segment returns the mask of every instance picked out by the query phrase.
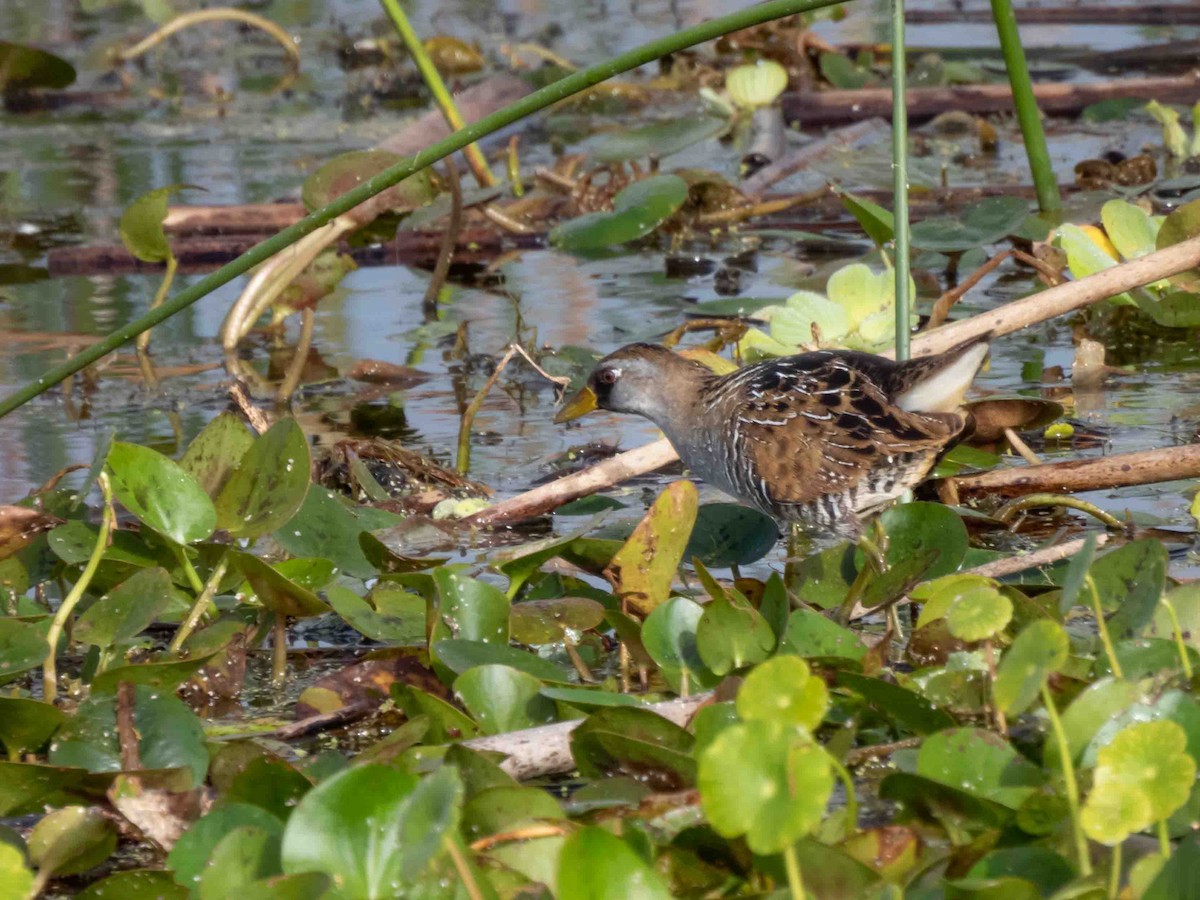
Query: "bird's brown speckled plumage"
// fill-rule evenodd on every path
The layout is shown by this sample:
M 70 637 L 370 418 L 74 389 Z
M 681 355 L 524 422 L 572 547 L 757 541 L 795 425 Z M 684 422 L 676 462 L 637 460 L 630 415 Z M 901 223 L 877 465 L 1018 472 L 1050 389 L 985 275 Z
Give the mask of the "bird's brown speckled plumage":
M 944 451 L 970 432 L 970 415 L 961 409 L 962 396 L 986 354 L 986 341 L 971 341 L 941 354 L 900 363 L 869 354 L 849 351 L 819 351 L 762 362 L 722 376 L 661 346 L 636 343 L 620 349 L 597 363 L 588 383 L 600 408 L 642 414 L 660 426 L 690 470 L 718 488 L 784 522 L 795 522 L 810 529 L 852 535 L 859 530 L 861 517 L 881 508 L 923 479 Z

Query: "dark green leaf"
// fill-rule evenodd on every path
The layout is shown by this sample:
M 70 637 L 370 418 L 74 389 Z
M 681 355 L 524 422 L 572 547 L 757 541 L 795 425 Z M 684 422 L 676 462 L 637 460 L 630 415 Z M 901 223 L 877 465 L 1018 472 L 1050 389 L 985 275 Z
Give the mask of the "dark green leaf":
M 837 191 L 838 198 L 876 245 L 881 247 L 894 239 L 894 218 L 893 213 L 868 199 L 845 191 Z
M 189 887 L 198 884 L 214 849 L 230 833 L 239 828 L 248 827 L 278 836 L 282 834 L 283 825 L 277 818 L 259 807 L 243 803 L 225 803 L 200 818 L 183 834 L 167 856 L 167 864 L 173 870 L 175 879 L 178 884 Z
M 883 716 L 894 719 L 904 727 L 922 735 L 952 728 L 956 723 L 950 714 L 938 708 L 925 698 L 900 686 L 882 680 L 841 670 L 838 674 L 838 682 L 861 696 Z
M 257 880 L 278 874 L 280 870 L 280 834 L 276 831 L 253 826 L 240 826 L 227 833 L 214 848 L 197 887 L 198 900 L 224 900 L 241 895 Z
M 846 659 L 859 663 L 867 653 L 867 648 L 853 632 L 819 613 L 809 609 L 797 609 L 790 614 L 784 636 L 780 645 L 780 652 L 793 654 L 806 658 Z
M 491 664 L 475 666 L 462 673 L 454 683 L 455 694 L 486 734 L 496 734 L 543 725 L 555 720 L 556 708 L 553 701 L 541 696 L 542 682 L 530 674 L 507 666 Z
M 1099 594 L 1102 609 L 1115 612 L 1108 620 L 1109 631 L 1115 641 L 1138 637 L 1152 620 L 1165 587 L 1167 562 L 1167 549 L 1159 540 L 1144 539 L 1130 543 L 1102 556 L 1092 565 L 1090 573 Z
M 621 162 L 633 159 L 643 159 L 650 156 L 661 159 L 720 133 L 729 127 L 727 120 L 711 116 L 693 117 L 659 122 L 605 135 L 592 146 L 590 155 L 600 162 Z
M 10 677 L 40 665 L 45 659 L 49 650 L 46 635 L 50 620 L 40 623 L 27 623 L 12 619 L 0 618 L 0 683 L 7 681 Z
M 75 81 L 75 69 L 69 62 L 53 54 L 30 46 L 0 40 L 0 93 L 7 93 L 14 89 L 26 90 L 39 88 L 60 89 L 67 87 Z
M 703 608 L 692 600 L 677 596 L 658 606 L 646 619 L 642 626 L 641 635 L 645 650 L 657 665 L 665 681 L 678 693 L 711 688 L 721 679 L 705 665 L 699 653 L 696 634 L 699 622 L 703 614 Z
M 75 624 L 74 636 L 76 640 L 104 648 L 131 640 L 151 624 L 173 599 L 174 590 L 169 573 L 164 569 L 156 567 L 137 572 L 86 610 Z
M 748 565 L 764 557 L 774 546 L 778 538 L 778 526 L 770 517 L 754 509 L 736 503 L 709 503 L 699 507 L 694 525 L 684 553 L 684 559 L 698 559 L 708 568 L 722 568 Z
M 75 896 L 79 900 L 187 900 L 189 893 L 188 889 L 173 882 L 170 872 L 148 869 L 138 869 L 119 872 L 91 885 Z
M 560 900 L 626 900 L 631 897 L 640 900 L 670 900 L 672 894 L 657 872 L 650 866 L 624 841 L 600 827 L 587 826 L 570 836 L 565 843 L 559 856 L 558 887 L 557 895 Z
M 217 497 L 246 453 L 255 442 L 255 438 L 238 417 L 231 412 L 222 412 L 207 425 L 191 442 L 180 460 L 180 466 L 191 474 L 211 498 Z
M 696 763 L 691 755 L 694 739 L 687 731 L 649 710 L 629 707 L 610 707 L 594 712 L 570 734 L 572 755 L 582 774 L 592 777 L 626 773 L 663 790 L 678 790 L 695 783 Z
M 215 503 L 218 525 L 235 537 L 254 538 L 275 530 L 286 523 L 300 508 L 309 489 L 310 457 L 307 439 L 294 419 L 284 418 L 255 440 L 253 445 L 244 455 L 221 491 Z
M 259 601 L 267 608 L 280 615 L 299 617 L 316 616 L 328 611 L 329 607 L 309 589 L 290 579 L 262 560 L 250 554 L 230 551 L 230 562 L 244 574 Z
M 398 524 L 401 517 L 367 507 L 353 508 L 330 491 L 320 486 L 313 486 L 308 492 L 301 507 L 285 526 L 274 531 L 273 538 L 293 556 L 319 556 L 330 559 L 343 573 L 358 578 L 371 578 L 381 570 L 365 555 L 360 538 L 372 529 Z M 387 521 L 378 521 L 382 515 Z
M 173 255 L 162 224 L 168 214 L 168 203 L 171 196 L 183 190 L 195 186 L 180 183 L 152 190 L 138 197 L 126 208 L 121 217 L 119 227 L 121 238 L 127 250 L 140 261 L 151 263 L 159 263 L 170 259 Z
M 41 747 L 67 716 L 52 704 L 19 697 L 0 697 L 0 739 L 11 758 L 18 759 L 22 753 L 35 751 Z
M 517 649 L 504 644 L 487 643 L 480 641 L 458 640 L 440 640 L 433 645 L 432 650 L 438 661 L 457 674 L 461 674 L 473 667 L 483 665 L 502 665 L 516 669 L 543 681 L 570 685 L 574 679 L 565 669 L 528 651 Z
M 189 544 L 209 537 L 217 525 L 217 516 L 211 500 L 194 478 L 178 464 L 152 449 L 128 443 L 113 442 L 107 461 L 115 496 L 131 513 L 148 526 L 179 544 Z
M 548 237 L 550 244 L 572 252 L 599 250 L 617 244 L 629 242 L 649 234 L 681 208 L 688 196 L 687 184 L 676 175 L 658 175 L 640 180 L 622 190 L 614 199 L 614 211 L 587 214 L 565 222 L 552 229 Z

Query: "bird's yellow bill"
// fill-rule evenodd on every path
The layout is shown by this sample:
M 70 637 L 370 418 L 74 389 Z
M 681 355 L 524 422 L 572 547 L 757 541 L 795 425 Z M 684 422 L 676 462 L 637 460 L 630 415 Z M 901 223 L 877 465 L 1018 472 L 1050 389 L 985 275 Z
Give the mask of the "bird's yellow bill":
M 576 419 L 597 409 L 597 396 L 591 387 L 585 386 L 559 410 L 554 419 L 554 423 L 562 423 Z

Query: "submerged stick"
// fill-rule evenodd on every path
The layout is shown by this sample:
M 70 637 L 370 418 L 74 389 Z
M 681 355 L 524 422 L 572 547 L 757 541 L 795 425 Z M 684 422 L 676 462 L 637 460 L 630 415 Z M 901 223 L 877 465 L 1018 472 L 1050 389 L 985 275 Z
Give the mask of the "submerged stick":
M 1193 238 L 1173 246 L 1095 274 L 1048 289 L 999 308 L 914 336 L 910 347 L 914 357 L 937 354 L 967 340 L 991 334 L 998 337 L 1075 310 L 1111 296 L 1200 266 L 1200 238 Z M 612 486 L 627 479 L 652 472 L 679 458 L 665 438 L 620 454 L 594 466 L 503 501 L 466 520 L 469 524 L 483 526 L 517 522 L 540 515 L 568 502 Z M 964 476 L 953 481 L 962 490 L 976 489 L 975 478 L 1001 477 L 995 472 L 980 476 Z M 1046 485 L 1027 488 L 1031 491 L 1064 492 L 1070 488 Z M 1172 448 L 1164 453 L 1177 457 L 1181 448 Z M 1152 478 L 1134 483 L 1148 483 L 1160 478 Z

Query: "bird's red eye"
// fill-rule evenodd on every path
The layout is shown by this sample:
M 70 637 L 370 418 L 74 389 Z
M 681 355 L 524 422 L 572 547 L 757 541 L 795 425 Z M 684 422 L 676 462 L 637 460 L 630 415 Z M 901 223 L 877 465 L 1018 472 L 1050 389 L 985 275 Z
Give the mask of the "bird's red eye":
M 602 369 L 597 375 L 598 382 L 605 385 L 613 385 L 617 381 L 618 373 L 612 369 Z

